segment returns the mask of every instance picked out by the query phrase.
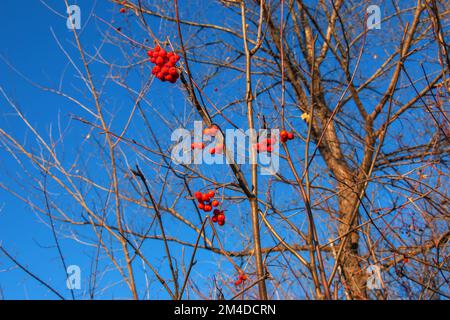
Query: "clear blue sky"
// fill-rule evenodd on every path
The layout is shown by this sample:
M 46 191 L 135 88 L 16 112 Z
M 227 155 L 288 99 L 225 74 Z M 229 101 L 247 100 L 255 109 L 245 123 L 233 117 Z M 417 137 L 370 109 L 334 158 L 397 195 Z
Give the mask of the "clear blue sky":
M 36 128 L 48 138 L 51 123 L 55 132 L 59 121 L 65 128 L 69 122 L 72 104 L 54 94 L 46 93 L 32 85 L 12 70 L 8 63 L 29 79 L 43 86 L 57 88 L 61 80 L 64 90 L 74 91 L 71 85 L 75 85 L 74 70 L 68 66 L 68 61 L 57 42 L 74 58 L 78 56 L 72 45 L 74 36 L 66 27 L 66 18 L 57 14 L 65 15 L 65 6 L 63 1 L 46 1 L 58 14 L 53 12 L 40 1 L 35 0 L 23 2 L 9 0 L 2 2 L 0 37 L 2 41 L 0 47 L 0 85 L 14 101 Z M 67 298 L 71 298 L 65 286 L 65 275 L 59 259 L 46 221 L 41 221 L 29 207 L 4 190 L 0 188 L 0 242 L 16 259 L 53 286 Z M 22 271 L 17 269 L 4 256 L 0 254 L 0 297 L 8 299 L 21 298 L 56 298 L 53 294 Z M 96 13 L 109 21 L 113 14 L 120 17 L 112 11 L 117 8 L 106 1 L 83 0 L 69 3 L 81 5 L 82 13 L 82 22 L 83 26 L 82 41 L 88 44 L 90 48 L 99 44 L 100 35 L 97 31 L 94 20 L 86 21 L 89 13 L 95 8 Z M 0 126 L 20 140 L 25 139 L 33 139 L 2 96 L 0 100 Z M 68 263 L 82 266 L 83 283 L 89 273 L 90 261 L 87 257 L 91 254 L 84 246 L 70 240 L 61 239 L 61 244 Z M 2 182 L 11 181 L 19 175 L 17 163 L 3 151 L 0 157 Z M 111 291 L 106 293 L 106 297 L 129 297 L 129 293 L 119 284 Z M 66 136 L 68 143 L 81 134 L 75 125 L 74 133 Z M 72 150 L 66 150 L 69 158 Z M 79 291 L 78 297 L 83 294 Z

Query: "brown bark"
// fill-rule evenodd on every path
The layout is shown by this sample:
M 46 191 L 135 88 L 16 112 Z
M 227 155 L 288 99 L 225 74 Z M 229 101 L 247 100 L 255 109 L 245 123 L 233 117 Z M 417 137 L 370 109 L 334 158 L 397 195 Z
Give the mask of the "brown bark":
M 360 264 L 361 261 L 359 249 L 359 231 L 351 231 L 348 235 L 347 240 L 344 245 L 340 263 L 346 280 L 345 282 L 348 287 L 346 289 L 352 299 L 367 299 L 366 286 L 367 277 Z M 341 195 L 338 200 L 339 204 L 339 214 L 341 222 L 338 228 L 338 233 L 340 237 L 345 237 L 349 229 L 355 228 L 357 224 L 359 214 L 353 215 L 353 213 L 359 205 L 358 194 L 354 191 L 350 189 L 347 185 L 339 184 L 338 188 Z

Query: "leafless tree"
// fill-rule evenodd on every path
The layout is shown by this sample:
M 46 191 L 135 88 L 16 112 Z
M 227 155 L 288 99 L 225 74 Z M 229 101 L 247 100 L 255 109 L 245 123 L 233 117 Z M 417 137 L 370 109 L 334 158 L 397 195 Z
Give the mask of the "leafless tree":
M 370 27 L 372 1 L 326 1 L 276 0 L 156 1 L 109 1 L 115 17 L 111 20 L 95 15 L 102 37 L 100 45 L 85 43 L 77 30 L 73 31 L 73 45 L 80 55 L 75 59 L 62 50 L 80 81 L 79 96 L 32 82 L 42 90 L 64 97 L 71 110 L 71 125 L 80 127 L 84 134 L 78 145 L 67 145 L 63 132 L 55 139 L 37 131 L 10 96 L 0 87 L 2 94 L 34 139 L 26 143 L 0 127 L 1 152 L 15 158 L 23 181 L 14 184 L 8 177 L 0 180 L 0 186 L 28 204 L 48 223 L 56 242 L 63 236 L 90 245 L 98 253 L 93 260 L 106 257 L 129 288 L 133 298 L 157 298 L 161 288 L 173 299 L 191 298 L 260 299 L 433 299 L 450 298 L 448 169 L 449 153 L 449 6 L 445 0 L 387 1 L 382 3 L 380 29 Z M 235 162 L 215 166 L 173 163 L 170 155 L 175 143 L 169 136 L 177 127 L 192 129 L 194 120 L 202 120 L 205 127 L 248 129 L 276 128 L 294 133 L 295 139 L 279 145 L 280 171 L 273 176 L 260 176 L 258 164 L 242 165 Z M 158 45 L 180 55 L 179 80 L 175 86 L 155 79 L 146 52 Z M 216 190 L 228 221 L 220 228 L 199 208 L 194 195 L 197 190 Z M 215 275 L 196 272 L 198 262 L 206 257 L 217 263 Z M 379 287 L 368 286 L 369 269 L 380 268 Z M 125 107 L 119 110 L 110 97 L 112 91 L 123 93 Z M 92 273 L 89 298 L 95 298 L 97 272 Z M 65 149 L 77 150 L 77 157 L 68 161 L 63 155 Z M 233 284 L 239 273 L 249 278 L 237 287 Z M 1 250 L 14 260 L 7 250 L 8 239 L 2 239 Z M 257 150 L 249 148 L 249 158 L 256 158 Z M 162 256 L 150 248 L 161 248 Z

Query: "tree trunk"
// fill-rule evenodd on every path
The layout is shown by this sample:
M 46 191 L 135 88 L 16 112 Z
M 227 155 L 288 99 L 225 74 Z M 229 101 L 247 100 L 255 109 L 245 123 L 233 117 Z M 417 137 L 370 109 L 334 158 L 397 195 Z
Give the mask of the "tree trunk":
M 361 260 L 359 254 L 359 231 L 353 231 L 348 236 L 344 246 L 340 261 L 346 282 L 346 290 L 352 299 L 366 299 L 367 297 L 366 288 L 367 276 L 360 264 Z M 340 194 L 339 201 L 339 217 L 341 221 L 338 228 L 338 233 L 340 237 L 344 237 L 348 232 L 348 230 L 357 226 L 359 214 L 358 211 L 352 221 L 352 214 L 357 206 L 359 208 L 359 202 L 356 188 L 352 190 L 350 185 L 345 185 L 340 183 L 338 187 Z

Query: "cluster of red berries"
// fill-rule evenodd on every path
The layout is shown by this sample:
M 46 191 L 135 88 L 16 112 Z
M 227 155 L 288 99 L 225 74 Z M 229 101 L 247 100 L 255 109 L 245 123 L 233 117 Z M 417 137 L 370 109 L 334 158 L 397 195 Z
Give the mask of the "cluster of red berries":
M 218 223 L 221 227 L 222 226 L 225 224 L 225 219 L 224 210 L 215 209 L 213 212 L 214 216 L 213 214 L 212 220 L 214 223 Z
M 119 10 L 121 14 L 122 13 L 125 13 L 126 12 L 126 8 L 125 7 L 123 7 Z M 124 6 L 126 5 L 127 1 L 123 1 L 120 3 Z
M 285 130 L 284 130 L 280 132 L 280 138 L 281 142 L 285 143 L 286 142 L 289 140 L 295 139 L 294 138 L 294 134 L 291 132 L 289 132 Z
M 203 130 L 203 134 L 209 136 L 215 137 L 220 129 L 215 125 L 210 126 L 212 127 L 208 127 Z M 224 147 L 222 143 L 218 143 L 215 148 L 210 148 L 209 151 L 210 154 L 216 154 L 214 153 L 221 154 L 223 151 Z M 197 149 L 201 149 L 201 150 L 205 148 L 205 144 L 202 142 L 195 142 L 191 144 L 191 148 L 192 150 Z
M 273 151 L 273 149 L 272 145 L 275 144 L 276 140 L 273 138 L 264 138 L 266 139 L 262 139 L 260 142 L 256 143 L 255 148 L 258 153 L 261 152 L 269 152 L 269 153 Z
M 156 76 L 159 80 L 168 82 L 175 83 L 179 77 L 178 71 L 176 67 L 176 63 L 180 60 L 179 56 L 173 52 L 167 52 L 162 48 L 160 46 L 156 46 L 153 50 L 149 50 L 147 53 L 152 63 L 156 64 L 152 70 L 152 74 Z
M 210 212 L 211 211 L 213 207 L 218 207 L 220 204 L 218 200 L 211 200 L 213 199 L 215 195 L 215 191 L 211 190 L 209 192 L 203 193 L 199 191 L 195 192 L 195 194 L 194 195 L 198 202 L 198 208 L 206 212 Z
M 239 286 L 241 284 L 245 281 L 247 280 L 247 276 L 244 274 L 240 274 L 237 281 L 235 282 L 235 286 Z
M 203 130 L 203 133 L 204 135 L 213 136 L 213 137 L 216 136 L 219 130 L 219 128 L 215 125 L 211 125 L 213 126 L 208 127 Z
M 211 125 L 213 126 L 208 127 L 203 130 L 203 134 L 207 136 L 210 136 L 215 137 L 219 131 L 219 128 L 215 125 Z M 222 154 L 224 146 L 222 143 L 218 143 L 214 148 L 210 148 L 209 151 L 210 154 Z

